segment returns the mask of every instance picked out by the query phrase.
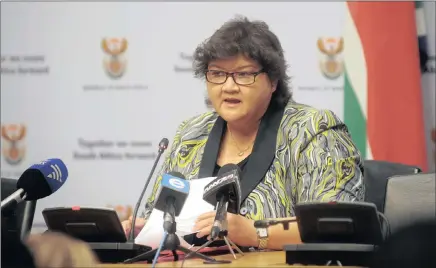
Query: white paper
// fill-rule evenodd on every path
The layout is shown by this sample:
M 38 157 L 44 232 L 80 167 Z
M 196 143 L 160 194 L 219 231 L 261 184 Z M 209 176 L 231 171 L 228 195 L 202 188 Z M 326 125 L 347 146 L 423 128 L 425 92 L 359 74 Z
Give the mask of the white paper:
M 192 230 L 195 224 L 196 219 L 202 214 L 214 210 L 214 207 L 210 204 L 203 200 L 204 187 L 217 177 L 208 177 L 210 178 L 205 178 L 190 180 L 190 191 L 180 214 L 176 219 L 177 225 L 177 229 L 176 233 L 179 237 L 182 246 L 189 247 L 186 241 L 182 237 L 193 233 Z M 141 232 L 138 235 L 135 240 L 135 244 L 145 245 L 154 249 L 159 246 L 164 234 L 163 225 L 163 212 L 156 209 L 153 210 Z

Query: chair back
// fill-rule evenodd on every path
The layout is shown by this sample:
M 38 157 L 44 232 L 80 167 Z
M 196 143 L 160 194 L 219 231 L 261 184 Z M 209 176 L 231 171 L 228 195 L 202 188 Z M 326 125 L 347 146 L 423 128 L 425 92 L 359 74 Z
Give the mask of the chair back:
M 418 222 L 429 221 L 436 220 L 435 212 L 436 208 L 435 202 L 436 173 L 419 173 L 419 174 L 396 176 L 389 178 L 387 182 L 387 190 L 384 210 L 384 214 L 390 224 L 391 234 L 402 228 L 406 227 Z
M 364 160 L 364 170 L 365 192 L 365 201 L 375 204 L 379 212 L 384 212 L 384 206 L 386 191 L 386 187 L 388 178 L 398 175 L 406 175 L 415 174 L 421 172 L 421 170 L 419 167 L 406 165 L 402 164 L 383 161 L 373 160 Z
M 13 236 L 17 236 L 23 238 L 29 234 L 31 230 L 33 222 L 36 206 L 36 200 L 34 201 L 25 201 L 17 205 L 17 206 L 4 209 L 1 213 L 2 221 L 2 233 L 8 234 Z M 1 200 L 3 200 L 17 190 L 16 186 L 17 180 L 13 179 L 5 178 L 1 178 Z

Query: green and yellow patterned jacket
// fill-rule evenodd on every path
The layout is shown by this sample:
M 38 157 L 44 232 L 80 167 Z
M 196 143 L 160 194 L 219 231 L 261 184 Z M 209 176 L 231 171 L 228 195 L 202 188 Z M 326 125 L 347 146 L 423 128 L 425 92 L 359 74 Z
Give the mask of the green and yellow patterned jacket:
M 364 201 L 363 161 L 344 124 L 332 111 L 317 109 L 290 101 L 284 108 L 267 111 L 262 119 L 252 152 L 243 170 L 241 183 L 242 195 L 241 213 L 250 219 L 257 220 L 266 218 L 289 217 L 294 216 L 294 207 L 298 202 L 317 201 Z M 153 206 L 156 192 L 159 187 L 162 174 L 172 171 L 180 172 L 189 180 L 213 176 L 222 136 L 226 127 L 225 121 L 215 112 L 208 112 L 187 120 L 180 125 L 155 183 L 151 197 L 147 201 L 146 208 L 142 216 L 147 218 Z

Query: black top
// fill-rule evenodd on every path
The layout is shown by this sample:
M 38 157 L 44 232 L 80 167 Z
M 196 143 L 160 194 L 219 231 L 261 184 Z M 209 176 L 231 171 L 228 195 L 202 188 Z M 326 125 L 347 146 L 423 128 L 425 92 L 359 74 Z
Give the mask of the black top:
M 246 165 L 248 162 L 249 156 L 247 156 L 247 157 L 237 164 L 241 170 L 242 173 L 245 170 L 246 166 Z M 218 173 L 221 167 L 217 164 L 216 163 L 213 173 L 213 177 L 217 176 Z M 242 179 L 242 176 L 239 178 Z
M 184 238 L 188 244 L 192 245 L 193 244 L 196 246 L 200 246 L 206 243 L 207 241 L 207 237 L 199 238 L 196 237 L 196 234 L 192 234 L 184 236 Z M 249 159 L 248 155 L 246 158 L 237 164 L 241 170 L 241 172 L 244 172 L 244 168 L 245 169 Z M 217 241 L 210 244 L 209 247 L 217 247 L 225 245 L 225 241 Z M 221 167 L 217 164 L 216 164 L 213 172 L 213 176 L 217 176 L 218 173 Z M 242 178 L 243 177 L 239 178 L 242 179 Z

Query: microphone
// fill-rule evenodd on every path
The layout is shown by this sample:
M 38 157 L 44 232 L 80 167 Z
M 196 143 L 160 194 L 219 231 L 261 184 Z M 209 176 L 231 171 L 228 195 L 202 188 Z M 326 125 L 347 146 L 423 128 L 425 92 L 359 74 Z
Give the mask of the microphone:
M 289 223 L 296 222 L 296 219 L 294 218 L 290 218 L 292 219 L 270 219 L 258 220 L 254 222 L 254 227 L 257 228 L 267 228 L 274 225 L 281 224 L 283 225 L 284 230 L 289 230 Z
M 135 207 L 132 217 L 132 222 L 131 229 L 129 235 L 129 240 L 130 242 L 134 242 L 134 234 L 135 224 L 139 208 L 146 190 L 147 189 L 151 179 L 152 175 L 153 175 L 157 165 L 163 152 L 167 149 L 169 142 L 168 138 L 163 138 L 160 142 L 158 146 L 158 154 L 147 179 L 144 187 L 136 204 Z
M 11 205 L 16 205 L 24 200 L 29 201 L 38 200 L 50 195 L 58 190 L 66 181 L 68 177 L 68 170 L 62 160 L 56 158 L 52 158 L 33 165 L 24 172 L 17 181 L 17 191 L 16 191 L 1 202 L 1 210 Z
M 181 173 L 177 172 L 171 172 L 162 176 L 161 185 L 159 189 L 157 195 L 158 197 L 154 207 L 159 210 L 164 212 L 164 229 L 167 233 L 171 233 L 175 227 L 175 217 L 180 215 L 180 213 L 188 196 L 190 189 L 190 184 Z
M 190 184 L 180 172 L 171 172 L 163 175 L 160 186 L 156 194 L 157 198 L 155 203 L 154 208 L 164 212 L 164 217 L 163 215 L 164 222 L 163 226 L 164 230 L 164 235 L 158 248 L 146 252 L 124 261 L 124 263 L 132 263 L 141 260 L 147 259 L 152 256 L 154 256 L 152 264 L 152 267 L 154 267 L 160 254 L 161 250 L 171 250 L 173 253 L 175 261 L 177 261 L 178 257 L 177 251 L 181 251 L 188 255 L 193 254 L 198 257 L 210 262 L 216 262 L 216 260 L 203 254 L 193 251 L 180 245 L 180 240 L 176 234 L 176 224 L 175 217 L 180 215 L 182 209 L 190 191 Z
M 241 172 L 238 166 L 234 164 L 227 164 L 222 167 L 217 174 L 217 178 L 204 187 L 203 199 L 216 207 L 216 214 L 213 226 L 211 232 L 211 239 L 213 240 L 218 237 L 222 229 L 223 222 L 226 220 L 226 213 L 228 212 L 238 214 L 240 209 L 241 198 L 240 177 Z

